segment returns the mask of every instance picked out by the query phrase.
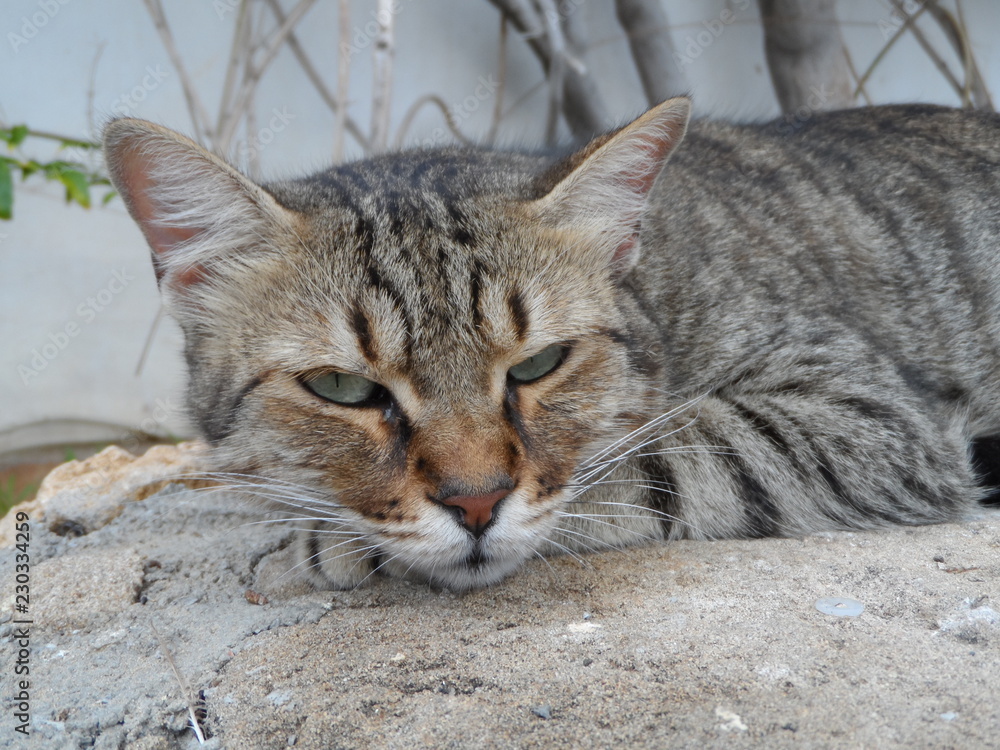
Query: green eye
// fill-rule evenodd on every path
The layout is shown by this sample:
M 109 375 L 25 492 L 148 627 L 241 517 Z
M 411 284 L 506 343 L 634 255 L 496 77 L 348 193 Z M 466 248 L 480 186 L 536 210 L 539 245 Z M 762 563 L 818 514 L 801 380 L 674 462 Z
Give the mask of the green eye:
M 566 346 L 554 343 L 537 354 L 512 367 L 508 372 L 509 377 L 518 382 L 527 383 L 534 381 L 553 371 L 562 361 L 566 351 Z
M 315 394 L 327 400 L 344 405 L 361 405 L 378 395 L 383 388 L 372 381 L 356 375 L 336 372 L 317 376 L 304 380 L 305 386 Z

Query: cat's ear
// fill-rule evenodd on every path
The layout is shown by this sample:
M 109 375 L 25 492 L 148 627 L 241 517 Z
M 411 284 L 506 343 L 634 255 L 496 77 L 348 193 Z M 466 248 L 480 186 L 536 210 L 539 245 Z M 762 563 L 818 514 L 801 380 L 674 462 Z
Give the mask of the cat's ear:
M 623 128 L 592 143 L 575 157 L 576 164 L 545 196 L 529 204 L 529 210 L 546 225 L 576 233 L 583 233 L 585 239 L 618 274 L 635 266 L 639 256 L 639 228 L 648 193 L 670 154 L 683 138 L 690 115 L 691 106 L 689 98 L 677 97 L 660 104 Z
M 104 151 L 112 182 L 123 198 L 129 212 L 142 230 L 153 252 L 153 262 L 159 284 L 181 295 L 254 246 L 259 247 L 283 228 L 288 230 L 294 222 L 291 213 L 282 207 L 263 189 L 191 140 L 166 128 L 139 119 L 123 118 L 110 122 L 104 130 Z

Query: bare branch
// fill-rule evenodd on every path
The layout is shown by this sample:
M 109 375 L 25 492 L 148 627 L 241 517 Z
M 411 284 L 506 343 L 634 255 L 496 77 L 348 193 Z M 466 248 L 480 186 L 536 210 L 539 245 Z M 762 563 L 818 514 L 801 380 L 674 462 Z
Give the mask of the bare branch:
M 292 33 L 295 26 L 311 8 L 316 0 L 300 0 L 288 15 L 278 29 L 271 34 L 263 46 L 263 57 L 259 64 L 254 64 L 252 59 L 248 58 L 248 66 L 238 93 L 233 102 L 232 110 L 225 128 L 219 132 L 215 145 L 215 150 L 224 155 L 229 149 L 240 120 L 244 117 L 252 101 L 252 93 L 258 84 L 263 74 L 276 57 L 281 47 Z
M 336 118 L 334 148 L 333 154 L 335 163 L 343 162 L 344 154 L 345 131 L 347 126 L 347 106 L 350 77 L 350 0 L 340 0 L 339 7 L 338 82 L 335 114 Z M 270 0 L 276 4 L 277 0 Z
M 849 107 L 853 102 L 849 70 L 835 10 L 835 0 L 758 0 L 764 28 L 766 58 L 777 97 L 783 111 L 788 114 L 804 108 L 811 111 Z
M 963 104 L 990 111 L 994 109 L 991 98 L 974 57 L 971 45 L 968 39 L 960 0 L 955 0 L 959 15 L 958 19 L 935 0 L 927 0 L 925 6 L 942 28 L 962 62 L 965 73 L 965 83 L 962 94 Z
M 589 137 L 608 128 L 611 123 L 589 71 L 577 61 L 569 60 L 565 70 L 564 86 L 563 113 L 571 131 L 579 138 Z M 521 33 L 525 41 L 532 50 L 548 75 L 552 59 L 552 46 L 535 11 L 523 0 L 489 0 L 499 11 L 507 16 L 516 30 Z
M 438 108 L 441 112 L 449 129 L 458 141 L 466 145 L 472 145 L 472 141 L 462 134 L 454 117 L 446 103 L 440 96 L 431 94 L 420 97 L 408 109 L 398 130 L 395 144 L 397 148 L 402 147 L 405 135 L 417 113 L 424 105 L 431 104 Z
M 337 97 L 333 96 L 298 40 L 297 36 L 293 32 L 288 35 L 287 43 L 305 73 L 327 106 L 339 119 L 342 101 L 346 110 L 346 88 L 342 97 L 339 92 Z M 344 12 L 344 3 L 348 0 L 341 0 L 340 31 L 340 47 L 342 68 L 338 68 L 338 84 L 342 69 L 349 73 L 350 19 L 349 6 L 345 17 Z M 369 147 L 368 139 L 361 130 L 359 125 L 345 113 L 345 130 L 367 151 Z M 286 17 L 278 0 L 267 0 L 279 24 L 285 24 Z M 343 64 L 344 59 L 348 60 L 347 64 Z
M 486 139 L 487 144 L 494 144 L 503 114 L 503 102 L 506 83 L 507 53 L 508 19 L 505 14 L 500 14 L 500 30 L 498 48 L 497 79 L 497 86 L 494 96 L 494 107 L 489 130 Z
M 861 92 L 872 74 L 894 45 L 906 32 L 926 9 L 926 6 L 922 6 L 913 16 L 905 15 L 904 24 L 897 29 L 878 53 L 863 74 L 857 81 L 857 87 L 855 91 L 855 98 Z
M 904 28 L 910 30 L 914 37 L 934 63 L 938 69 L 957 93 L 959 97 L 963 97 L 964 87 L 951 71 L 946 63 L 929 42 L 919 27 L 913 22 L 915 17 L 910 15 L 901 0 L 889 0 L 905 21 Z M 924 7 L 929 11 L 930 7 L 928 2 Z
M 619 22 L 626 34 L 636 68 L 639 74 L 648 103 L 654 105 L 688 90 L 686 78 L 677 63 L 666 15 L 659 0 L 616 0 L 616 11 Z
M 95 88 L 96 75 L 99 62 L 104 50 L 106 43 L 100 42 L 97 47 L 91 66 L 87 94 L 86 114 L 88 127 L 88 135 L 93 138 L 98 131 L 95 121 L 94 112 Z
M 175 45 L 173 36 L 166 19 L 160 0 L 143 0 L 174 67 L 178 74 L 196 139 L 207 145 L 211 142 L 210 120 L 206 110 L 198 98 L 196 91 Z
M 388 143 L 394 49 L 394 15 L 392 11 L 392 0 L 377 0 L 376 20 L 377 30 L 373 43 L 373 90 L 371 136 L 371 146 L 373 151 L 383 151 Z
M 228 116 L 236 83 L 236 74 L 242 63 L 250 54 L 250 46 L 251 26 L 249 16 L 249 7 L 250 0 L 241 0 L 237 15 L 232 44 L 224 82 L 218 115 L 216 122 L 216 132 L 221 132 Z
M 873 102 L 866 88 L 865 83 L 859 76 L 849 49 L 845 47 L 844 52 L 852 79 L 856 86 L 853 97 L 856 100 L 859 95 L 862 96 L 868 106 L 872 106 Z
M 567 49 L 558 14 L 553 0 L 535 0 L 551 49 L 551 57 L 548 71 L 549 95 L 549 109 L 546 122 L 545 141 L 548 146 L 555 146 L 558 136 L 558 123 L 563 110 L 564 87 Z

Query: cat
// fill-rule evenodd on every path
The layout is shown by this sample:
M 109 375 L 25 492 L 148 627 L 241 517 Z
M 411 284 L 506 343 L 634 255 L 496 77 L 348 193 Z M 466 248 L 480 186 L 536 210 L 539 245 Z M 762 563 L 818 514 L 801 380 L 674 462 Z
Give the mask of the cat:
M 531 556 L 617 547 L 650 540 L 783 536 L 967 518 L 984 499 L 990 466 L 972 448 L 995 448 L 1000 429 L 1000 122 L 995 115 L 913 104 L 818 113 L 803 121 L 742 125 L 690 120 L 690 100 L 673 98 L 565 156 L 451 146 L 378 155 L 298 179 L 259 185 L 180 134 L 137 119 L 116 119 L 105 128 L 105 150 L 112 180 L 147 238 L 164 301 L 184 331 L 191 414 L 229 485 L 290 508 L 301 566 L 320 587 L 353 588 L 378 569 L 459 590 L 500 582 Z

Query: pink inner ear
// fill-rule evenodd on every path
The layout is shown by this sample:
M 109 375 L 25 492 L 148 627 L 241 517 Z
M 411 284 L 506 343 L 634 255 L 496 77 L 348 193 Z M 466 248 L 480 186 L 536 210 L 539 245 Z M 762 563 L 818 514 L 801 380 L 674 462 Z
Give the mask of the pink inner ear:
M 152 161 L 138 149 L 133 148 L 128 151 L 125 157 L 122 171 L 123 185 L 130 211 L 142 230 L 153 252 L 153 263 L 157 281 L 160 282 L 165 274 L 163 260 L 180 247 L 204 231 L 204 227 L 163 224 L 164 212 L 153 197 L 158 186 L 156 180 L 150 176 L 152 169 Z M 204 265 L 198 264 L 177 274 L 173 282 L 182 287 L 201 281 L 208 275 Z
M 153 251 L 153 263 L 157 281 L 161 281 L 165 273 L 164 266 L 161 260 L 161 256 L 166 257 L 178 246 L 201 233 L 204 230 L 185 227 L 175 227 L 152 223 L 143 225 L 143 231 Z M 207 273 L 203 265 L 198 264 L 176 275 L 175 282 L 181 286 L 185 286 L 203 280 Z
M 628 239 L 620 244 L 615 251 L 612 257 L 612 264 L 616 266 L 631 266 L 632 262 L 632 255 L 638 240 L 638 224 L 637 224 L 635 233 Z
M 624 181 L 628 188 L 637 194 L 644 196 L 650 190 L 664 163 L 667 156 L 676 143 L 676 139 L 669 137 L 642 139 L 639 149 L 644 153 L 643 163 L 647 168 L 639 173 L 628 176 Z
M 644 205 L 645 198 L 659 174 L 668 155 L 677 144 L 678 140 L 674 132 L 667 132 L 658 137 L 653 135 L 637 138 L 636 150 L 642 151 L 641 168 L 626 176 L 622 181 L 625 187 L 639 197 Z M 634 261 L 633 255 L 637 250 L 638 237 L 641 227 L 642 209 L 638 209 L 634 214 L 622 217 L 626 225 L 631 227 L 632 232 L 616 249 L 612 257 L 612 263 L 620 267 L 630 267 Z

